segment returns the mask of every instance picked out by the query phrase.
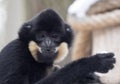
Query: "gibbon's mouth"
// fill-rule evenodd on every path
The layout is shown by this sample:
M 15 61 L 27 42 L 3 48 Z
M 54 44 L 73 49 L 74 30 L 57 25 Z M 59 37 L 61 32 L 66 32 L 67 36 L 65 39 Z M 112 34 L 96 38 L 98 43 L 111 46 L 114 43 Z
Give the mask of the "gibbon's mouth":
M 38 52 L 37 60 L 38 62 L 47 63 L 54 62 L 54 61 L 57 56 L 58 52 L 54 53 L 42 53 Z
M 39 46 L 38 49 L 38 55 L 37 53 L 38 57 L 38 61 L 41 62 L 53 62 L 56 57 L 57 59 L 58 49 L 59 48 L 52 49 L 54 48 L 50 48 L 46 49 L 48 48 L 43 48 Z
M 32 41 L 29 43 L 29 50 L 31 54 L 35 60 L 35 61 L 40 62 L 48 62 L 52 61 L 56 63 L 58 63 L 62 61 L 63 59 L 64 61 L 64 59 L 67 55 L 69 51 L 67 43 L 63 42 L 57 47 L 54 49 L 53 49 L 50 51 L 49 52 L 44 49 L 42 51 L 42 48 L 38 46 L 36 42 Z
M 44 49 L 40 47 L 38 47 L 38 49 L 39 53 L 44 54 L 50 54 L 48 55 L 53 54 L 54 54 L 58 52 L 58 47 L 54 49 L 48 48 L 50 49 Z

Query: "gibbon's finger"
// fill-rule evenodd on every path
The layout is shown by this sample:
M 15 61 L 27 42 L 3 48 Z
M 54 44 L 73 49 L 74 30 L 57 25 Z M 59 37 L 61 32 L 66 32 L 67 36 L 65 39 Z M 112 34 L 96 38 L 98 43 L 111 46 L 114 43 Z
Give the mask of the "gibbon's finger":
M 116 59 L 114 58 L 108 58 L 110 59 L 106 59 L 105 61 L 111 63 L 116 63 Z
M 107 53 L 106 56 L 106 58 L 110 58 L 114 57 L 114 53 Z
M 114 57 L 114 54 L 112 53 L 105 53 L 103 54 L 96 54 L 101 58 L 110 58 Z

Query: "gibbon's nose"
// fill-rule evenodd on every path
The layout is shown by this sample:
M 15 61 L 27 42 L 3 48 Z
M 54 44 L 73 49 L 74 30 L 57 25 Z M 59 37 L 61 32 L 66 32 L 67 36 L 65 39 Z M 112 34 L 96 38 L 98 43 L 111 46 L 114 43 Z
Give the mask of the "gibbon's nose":
M 53 41 L 49 38 L 48 37 L 41 43 L 40 47 L 41 45 L 41 49 L 42 53 L 47 54 L 52 54 L 56 53 L 56 49 L 54 41 Z
M 48 48 L 44 48 L 42 49 L 43 53 L 47 53 L 52 54 L 53 53 L 54 54 L 56 50 L 55 48 L 47 47 Z
M 47 48 L 46 51 L 49 52 L 52 50 L 49 48 Z

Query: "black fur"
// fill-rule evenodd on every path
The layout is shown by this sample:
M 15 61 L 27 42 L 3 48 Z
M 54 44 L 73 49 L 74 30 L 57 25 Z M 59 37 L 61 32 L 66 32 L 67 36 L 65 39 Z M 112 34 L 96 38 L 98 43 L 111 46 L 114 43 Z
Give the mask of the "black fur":
M 0 84 L 72 84 L 77 83 L 79 80 L 79 84 L 87 84 L 91 77 L 94 78 L 91 75 L 89 79 L 89 74 L 95 72 L 95 71 L 98 72 L 104 73 L 108 72 L 108 70 L 113 68 L 113 63 L 115 63 L 115 60 L 112 53 L 102 54 L 96 54 L 96 55 L 91 57 L 78 60 L 69 64 L 63 68 L 56 71 L 48 75 L 47 70 L 47 69 L 52 67 L 53 66 L 53 62 L 48 62 L 50 63 L 44 62 L 36 62 L 33 58 L 28 48 L 28 43 L 32 40 L 38 43 L 39 43 L 37 39 L 36 38 L 36 34 L 37 34 L 41 31 L 46 31 L 49 33 L 53 32 L 57 32 L 58 33 L 60 37 L 55 44 L 58 45 L 62 42 L 66 42 L 69 46 L 70 48 L 72 41 L 73 37 L 73 33 L 71 28 L 60 18 L 58 14 L 52 10 L 51 9 L 47 9 L 35 17 L 31 20 L 25 23 L 22 27 L 19 32 L 19 38 L 15 40 L 10 43 L 1 51 L 0 56 Z

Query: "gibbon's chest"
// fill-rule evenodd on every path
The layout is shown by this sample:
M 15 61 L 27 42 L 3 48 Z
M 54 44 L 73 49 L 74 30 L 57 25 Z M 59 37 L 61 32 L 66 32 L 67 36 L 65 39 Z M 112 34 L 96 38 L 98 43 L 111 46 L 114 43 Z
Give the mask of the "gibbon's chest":
M 25 78 L 26 80 L 25 79 L 26 83 L 27 84 L 27 82 L 30 82 L 28 84 L 33 84 L 41 79 L 45 77 L 53 72 L 53 66 L 49 66 L 38 64 L 34 65 L 30 65 L 29 68 L 27 75 Z M 27 81 L 27 80 L 28 80 L 29 81 Z
M 33 84 L 43 78 L 47 76 L 60 69 L 60 66 L 56 65 L 50 66 L 46 66 L 46 67 L 42 65 L 40 66 L 41 65 L 37 66 L 33 66 L 35 67 L 30 69 L 27 77 L 26 78 L 26 83 L 24 84 Z M 28 80 L 30 81 L 27 81 Z

